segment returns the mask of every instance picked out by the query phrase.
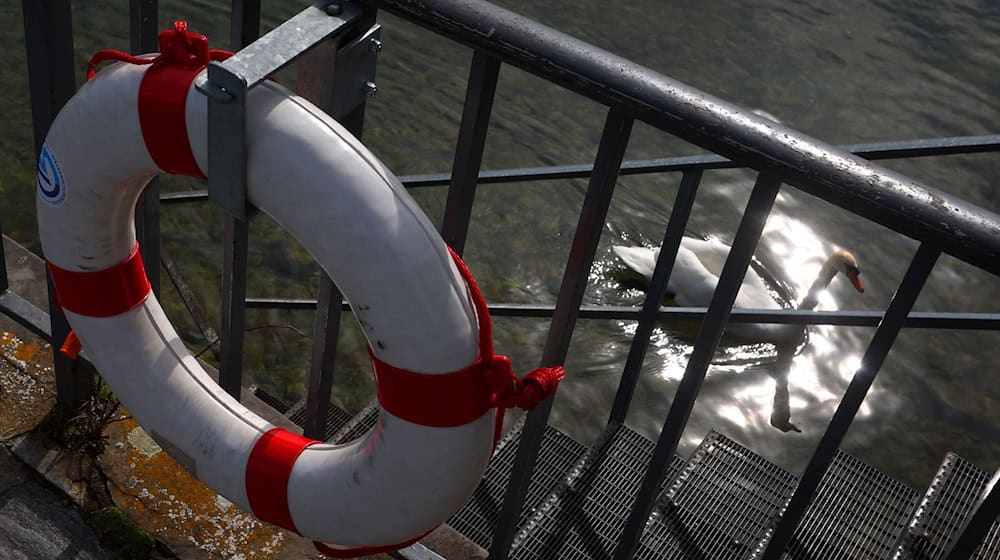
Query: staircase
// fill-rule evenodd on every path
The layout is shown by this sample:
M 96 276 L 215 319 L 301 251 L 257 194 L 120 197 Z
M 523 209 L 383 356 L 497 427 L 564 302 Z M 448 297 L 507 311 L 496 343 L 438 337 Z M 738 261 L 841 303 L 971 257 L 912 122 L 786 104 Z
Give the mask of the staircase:
M 942 557 L 989 483 L 991 475 L 950 452 L 923 495 L 840 449 L 785 553 L 786 560 L 874 559 L 897 560 L 935 560 Z M 711 431 L 688 460 L 675 455 L 635 557 L 640 560 L 753 560 L 759 557 L 777 515 L 795 488 L 796 476 L 722 434 Z M 608 430 L 591 448 L 586 446 L 548 425 L 520 517 L 510 557 L 519 560 L 610 560 L 655 444 L 626 426 Z M 485 549 L 489 547 L 515 457 L 522 425 L 520 421 L 502 439 L 478 489 L 463 509 L 448 520 L 449 525 Z M 358 437 L 377 423 L 378 408 L 374 403 L 353 416 L 331 405 L 327 425 L 327 440 L 339 444 Z M 972 559 L 993 560 L 1000 558 L 1000 521 L 996 521 Z M 301 403 L 290 407 L 256 387 L 254 394 L 300 425 L 304 420 Z

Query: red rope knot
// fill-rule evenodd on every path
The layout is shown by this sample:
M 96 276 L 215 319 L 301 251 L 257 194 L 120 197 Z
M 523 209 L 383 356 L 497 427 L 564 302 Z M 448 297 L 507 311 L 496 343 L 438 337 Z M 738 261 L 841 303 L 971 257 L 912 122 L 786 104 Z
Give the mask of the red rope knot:
M 212 61 L 222 61 L 232 55 L 229 51 L 210 49 L 207 37 L 199 34 L 189 32 L 186 21 L 174 21 L 174 28 L 161 31 L 158 36 L 160 54 L 153 58 L 143 58 L 113 49 L 98 51 L 90 60 L 87 67 L 87 80 L 93 79 L 96 75 L 98 66 L 105 62 L 123 62 L 139 65 L 155 64 L 159 66 L 167 65 L 197 71 Z
M 189 32 L 186 21 L 174 21 L 174 30 L 163 30 L 158 36 L 160 55 L 156 60 L 156 64 L 173 64 L 196 68 L 200 68 L 208 64 L 210 59 L 208 41 L 205 36 Z
M 491 403 L 498 408 L 511 408 L 516 407 L 526 410 L 530 410 L 554 394 L 559 382 L 565 376 L 563 366 L 540 368 L 530 372 L 522 378 L 518 378 L 514 373 L 510 360 L 505 356 L 495 355 L 492 360 L 487 373 L 491 380 L 490 384 L 494 391 L 491 397 Z

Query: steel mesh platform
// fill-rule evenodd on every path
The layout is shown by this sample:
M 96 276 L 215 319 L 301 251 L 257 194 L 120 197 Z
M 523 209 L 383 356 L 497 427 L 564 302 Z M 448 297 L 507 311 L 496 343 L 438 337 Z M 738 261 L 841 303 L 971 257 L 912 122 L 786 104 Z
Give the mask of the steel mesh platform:
M 281 414 L 286 414 L 290 408 L 286 403 L 255 385 L 250 385 L 249 389 L 251 393 L 260 400 Z
M 325 436 L 323 441 L 329 441 L 341 428 L 352 420 L 353 416 L 337 406 L 330 404 L 328 410 L 324 431 Z M 301 417 L 291 418 L 296 424 L 302 426 L 305 422 L 304 406 Z
M 356 415 L 352 415 L 333 404 L 329 404 L 325 428 L 325 441 L 336 443 L 342 443 L 359 437 L 377 423 L 378 413 L 377 401 L 368 406 Z M 300 427 L 304 425 L 306 412 L 305 400 L 290 406 L 259 387 L 252 386 L 251 391 L 253 395 L 269 406 L 287 417 L 292 422 Z M 351 427 L 355 429 L 345 432 L 345 427 Z
M 919 493 L 839 449 L 834 460 L 823 479 L 815 497 L 794 535 L 785 555 L 788 560 L 840 559 L 890 559 L 919 499 Z
M 649 521 L 636 557 L 640 559 L 726 560 L 747 559 L 771 528 L 773 518 L 794 490 L 795 478 L 788 472 L 714 430 L 705 439 L 658 502 Z
M 512 557 L 518 559 L 540 559 L 585 560 L 608 559 L 613 553 L 652 454 L 654 443 L 623 425 L 607 442 L 600 442 L 587 452 L 556 491 L 541 505 L 515 540 Z M 667 482 L 679 471 L 685 461 L 675 456 L 667 476 Z
M 352 417 L 348 417 L 345 421 L 332 422 L 332 414 L 328 417 L 327 428 L 327 441 L 336 444 L 346 443 L 358 438 L 365 434 L 379 422 L 380 407 L 377 401 L 373 401 Z
M 472 497 L 465 507 L 449 519 L 448 524 L 483 548 L 489 548 L 516 454 L 523 421 L 523 417 L 500 442 L 483 478 Z M 522 527 L 529 517 L 583 454 L 586 450 L 585 446 L 552 427 L 547 425 L 543 438 L 535 470 L 528 488 L 518 523 Z
M 895 558 L 899 560 L 917 559 L 922 560 L 937 560 L 943 557 L 951 540 L 957 537 L 965 519 L 971 514 L 979 496 L 989 481 L 989 474 L 953 453 L 949 453 L 942 463 L 905 534 Z M 995 560 L 1000 557 L 1000 521 L 994 523 L 985 540 L 973 556 L 973 560 Z
M 988 483 L 989 475 L 951 452 L 946 457 L 922 501 L 914 490 L 869 466 L 840 449 L 784 555 L 785 560 L 859 559 L 940 560 Z M 675 456 L 668 471 L 664 489 L 652 512 L 635 558 L 641 560 L 742 560 L 754 557 L 773 526 L 774 518 L 794 490 L 795 476 L 714 430 L 708 435 L 687 463 Z M 513 541 L 512 559 L 598 560 L 611 558 L 655 444 L 625 426 L 589 450 L 567 435 L 547 425 L 536 467 L 518 522 L 521 529 Z M 473 498 L 447 523 L 483 548 L 489 548 L 518 446 L 523 418 L 503 438 Z M 380 408 L 375 401 L 354 416 L 331 404 L 326 424 L 327 442 L 345 443 L 363 435 L 378 422 Z M 251 388 L 254 395 L 301 426 L 306 408 L 300 403 L 291 407 L 256 386 Z M 1000 560 L 1000 523 L 996 521 L 971 560 Z

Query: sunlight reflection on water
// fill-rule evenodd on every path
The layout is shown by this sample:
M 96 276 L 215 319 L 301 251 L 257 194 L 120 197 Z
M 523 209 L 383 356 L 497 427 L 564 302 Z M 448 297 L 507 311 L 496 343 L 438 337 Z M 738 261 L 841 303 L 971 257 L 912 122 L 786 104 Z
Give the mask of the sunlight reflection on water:
M 805 342 L 796 347 L 750 342 L 724 337 L 708 370 L 691 422 L 682 439 L 682 448 L 696 446 L 704 435 L 702 425 L 721 426 L 750 441 L 768 438 L 768 434 L 810 432 L 814 438 L 829 420 L 859 364 L 862 342 L 849 333 L 832 326 L 808 326 Z M 795 205 L 786 200 L 768 218 L 756 253 L 757 269 L 777 302 L 785 307 L 793 307 L 805 296 L 827 258 L 838 246 L 823 239 L 806 221 L 781 210 Z M 678 383 L 684 375 L 698 329 L 698 323 L 660 322 L 652 333 L 643 373 L 655 376 L 663 390 L 662 399 L 640 414 L 662 417 Z M 623 266 L 612 255 L 596 267 L 591 279 L 603 289 L 597 299 L 610 303 L 623 296 L 635 298 L 637 293 L 609 280 L 614 268 Z M 848 297 L 855 291 L 842 289 L 848 284 L 839 273 L 831 287 L 818 293 L 818 310 L 841 310 L 837 295 Z M 637 330 L 636 322 L 620 321 L 616 324 L 625 338 L 630 340 Z M 878 402 L 879 395 L 874 390 L 858 415 L 860 419 L 872 413 L 872 402 Z M 635 244 L 624 231 L 610 243 Z M 778 447 L 801 446 L 801 440 L 791 439 L 777 443 Z M 738 199 L 738 190 L 728 186 L 714 191 L 730 193 Z

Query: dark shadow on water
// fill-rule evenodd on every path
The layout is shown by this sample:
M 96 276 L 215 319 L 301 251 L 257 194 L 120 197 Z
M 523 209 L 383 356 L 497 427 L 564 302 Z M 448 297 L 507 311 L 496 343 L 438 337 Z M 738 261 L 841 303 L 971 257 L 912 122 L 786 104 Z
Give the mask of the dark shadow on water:
M 768 372 L 775 382 L 775 391 L 772 410 L 770 417 L 770 425 L 786 433 L 790 431 L 801 432 L 801 430 L 790 421 L 791 413 L 789 401 L 788 378 L 793 359 L 796 354 L 794 350 L 783 349 L 779 348 L 778 358 L 771 366 Z

